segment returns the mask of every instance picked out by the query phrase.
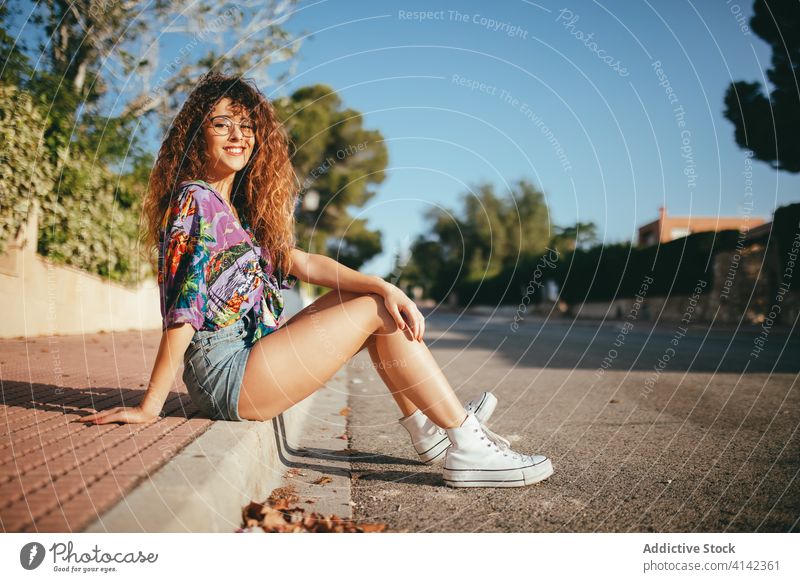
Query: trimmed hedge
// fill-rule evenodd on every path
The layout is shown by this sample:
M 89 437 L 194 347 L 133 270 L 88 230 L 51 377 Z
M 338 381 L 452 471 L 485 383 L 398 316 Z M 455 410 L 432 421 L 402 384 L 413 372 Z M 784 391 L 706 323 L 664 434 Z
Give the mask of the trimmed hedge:
M 657 246 L 636 248 L 627 243 L 594 247 L 586 250 L 578 249 L 560 257 L 552 268 L 541 256 L 521 260 L 516 271 L 510 266 L 497 276 L 473 284 L 463 283 L 457 286 L 459 301 L 462 305 L 473 304 L 497 305 L 502 304 L 518 304 L 530 289 L 534 291 L 531 303 L 540 303 L 543 291 L 540 286 L 548 279 L 555 281 L 560 289 L 560 297 L 570 305 L 590 301 L 608 301 L 617 298 L 631 298 L 636 296 L 647 276 L 653 279 L 647 290 L 648 296 L 691 295 L 700 279 L 708 282 L 703 291 L 709 291 L 713 287 L 714 255 L 721 250 L 733 250 L 738 240 L 738 230 L 698 233 Z
M 793 271 L 789 272 L 790 278 L 785 275 L 785 271 L 791 258 L 789 254 L 796 237 L 800 234 L 800 203 L 797 203 L 778 208 L 774 214 L 772 237 L 780 256 L 779 260 L 780 268 L 780 282 L 784 282 L 788 279 L 790 290 L 800 290 L 800 257 L 794 256 L 795 263 L 792 267 Z

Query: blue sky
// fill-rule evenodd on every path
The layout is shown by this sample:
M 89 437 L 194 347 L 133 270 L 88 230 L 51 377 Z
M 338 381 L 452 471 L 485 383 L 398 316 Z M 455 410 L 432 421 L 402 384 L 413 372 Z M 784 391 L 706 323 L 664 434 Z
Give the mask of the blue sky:
M 491 182 L 501 194 L 517 179 L 528 179 L 545 193 L 555 226 L 593 220 L 607 243 L 633 239 L 638 226 L 655 218 L 662 203 L 675 215 L 738 215 L 745 200 L 746 154 L 735 145 L 732 126 L 723 116 L 723 97 L 729 82 L 737 80 L 765 83 L 772 53 L 764 42 L 746 29 L 752 10 L 751 1 L 631 1 L 538 3 L 517 0 L 498 2 L 382 2 L 326 0 L 300 3 L 298 12 L 285 25 L 289 30 L 314 34 L 302 44 L 296 74 L 286 86 L 261 87 L 270 96 L 286 95 L 305 85 L 324 82 L 338 91 L 345 105 L 363 112 L 365 128 L 381 130 L 390 154 L 387 178 L 367 207 L 353 211 L 383 233 L 384 253 L 361 270 L 384 275 L 391 267 L 391 255 L 406 239 L 426 230 L 423 212 L 432 205 L 460 209 L 459 197 L 481 182 Z M 775 207 L 800 200 L 800 176 L 774 171 L 765 163 L 752 161 L 753 215 L 769 218 Z M 177 36 L 164 36 L 165 52 L 186 42 Z M 435 11 L 422 22 L 414 11 Z M 590 34 L 597 47 L 586 46 Z M 666 85 L 673 91 L 671 104 Z
M 383 232 L 387 255 L 363 268 L 381 273 L 390 267 L 389 254 L 405 237 L 425 230 L 422 212 L 433 204 L 457 209 L 459 195 L 482 180 L 494 183 L 500 193 L 518 178 L 529 179 L 546 194 L 555 225 L 594 220 L 606 242 L 633 239 L 638 226 L 655 218 L 662 203 L 671 214 L 740 215 L 745 197 L 745 153 L 735 145 L 732 125 L 723 117 L 723 95 L 731 80 L 764 81 L 772 53 L 761 39 L 741 28 L 737 13 L 752 15 L 751 3 L 718 2 L 571 2 L 565 3 L 495 2 L 312 2 L 288 24 L 291 30 L 318 32 L 302 46 L 298 75 L 285 91 L 322 81 L 337 89 L 347 106 L 363 111 L 365 126 L 381 130 L 390 152 L 387 179 L 362 215 Z M 752 168 L 754 214 L 769 217 L 776 206 L 800 200 L 800 178 L 753 161 Z M 653 63 L 658 61 L 677 100 L 671 104 Z M 440 11 L 427 21 L 416 20 L 407 13 L 427 10 Z M 589 33 L 610 63 L 585 46 Z M 679 127 L 675 109 L 682 105 L 684 127 Z M 485 87 L 470 88 L 475 81 Z

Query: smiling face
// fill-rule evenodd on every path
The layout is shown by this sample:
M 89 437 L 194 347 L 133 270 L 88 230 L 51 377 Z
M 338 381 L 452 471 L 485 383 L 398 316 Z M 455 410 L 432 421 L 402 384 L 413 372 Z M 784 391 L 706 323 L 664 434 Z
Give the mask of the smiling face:
M 221 179 L 244 168 L 247 164 L 251 156 L 255 139 L 250 131 L 249 137 L 243 133 L 242 128 L 246 132 L 249 127 L 252 131 L 253 123 L 247 111 L 232 104 L 231 100 L 227 97 L 220 100 L 209 115 L 203 126 L 206 144 L 206 151 L 208 162 L 207 175 L 215 179 Z M 226 120 L 217 116 L 225 116 L 235 124 L 226 129 Z M 229 133 L 225 135 L 227 129 L 231 129 Z

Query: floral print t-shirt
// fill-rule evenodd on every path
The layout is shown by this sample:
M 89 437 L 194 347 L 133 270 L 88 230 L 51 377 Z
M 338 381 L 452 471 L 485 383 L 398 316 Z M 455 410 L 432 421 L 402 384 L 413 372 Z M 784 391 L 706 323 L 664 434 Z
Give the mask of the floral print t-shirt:
M 284 305 L 281 289 L 291 289 L 297 281 L 296 276 L 274 272 L 268 250 L 258 246 L 251 230 L 244 219 L 240 225 L 227 201 L 210 185 L 200 180 L 182 181 L 162 224 L 162 237 L 159 244 L 158 275 L 163 330 L 176 323 L 189 322 L 195 330 L 217 330 L 234 323 L 252 309 L 257 325 L 253 337 L 254 341 L 278 329 L 284 322 L 282 316 Z

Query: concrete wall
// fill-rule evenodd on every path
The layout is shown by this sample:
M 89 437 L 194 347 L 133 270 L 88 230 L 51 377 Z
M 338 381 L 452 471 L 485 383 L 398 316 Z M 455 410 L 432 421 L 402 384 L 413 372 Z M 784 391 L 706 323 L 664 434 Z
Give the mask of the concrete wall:
M 61 334 L 90 333 L 101 331 L 161 328 L 158 287 L 155 280 L 149 281 L 134 289 L 117 284 L 75 268 L 53 263 L 36 253 L 38 217 L 38 205 L 34 205 L 28 221 L 8 245 L 5 253 L 0 256 L 0 295 L 3 305 L 3 316 L 0 322 L 0 337 L 7 338 L 13 337 Z
M 787 292 L 780 304 L 780 311 L 775 311 L 772 306 L 760 300 L 744 311 L 740 305 L 729 305 L 716 299 L 711 293 L 702 295 L 693 304 L 690 296 L 654 297 L 645 299 L 636 318 L 643 321 L 653 321 L 678 322 L 687 316 L 693 321 L 702 321 L 709 322 L 713 320 L 718 323 L 760 325 L 772 314 L 777 314 L 772 323 L 789 326 L 796 320 L 800 311 L 800 292 Z M 567 314 L 578 318 L 599 319 L 624 319 L 634 308 L 634 299 L 619 299 L 611 302 L 593 302 L 572 306 Z
M 668 298 L 662 297 L 646 297 L 639 301 L 633 298 L 623 298 L 612 301 L 602 302 L 588 302 L 581 305 L 572 306 L 567 314 L 580 318 L 620 320 L 628 318 L 644 321 L 678 321 L 687 317 L 692 321 L 702 321 L 707 319 L 709 314 L 709 303 L 707 294 L 694 299 L 690 296 L 674 295 Z

